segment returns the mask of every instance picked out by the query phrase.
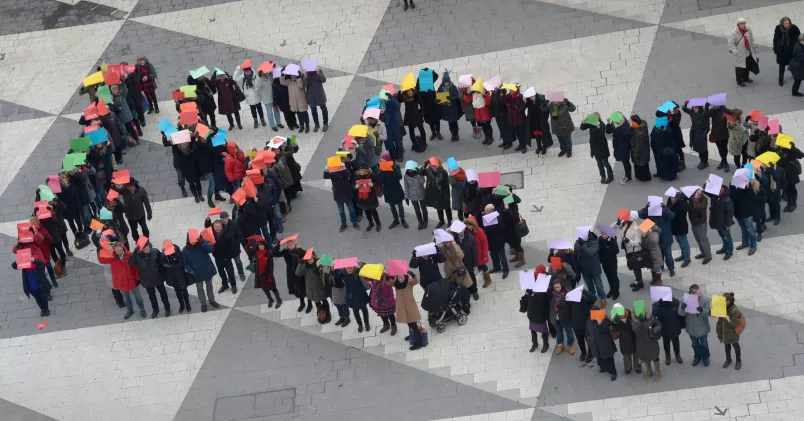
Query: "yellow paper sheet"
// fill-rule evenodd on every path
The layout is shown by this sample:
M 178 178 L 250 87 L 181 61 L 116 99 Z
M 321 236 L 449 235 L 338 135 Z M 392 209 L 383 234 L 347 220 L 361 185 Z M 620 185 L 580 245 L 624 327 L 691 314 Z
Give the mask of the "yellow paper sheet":
M 83 79 L 83 84 L 85 87 L 98 84 L 104 81 L 103 80 L 103 75 L 101 71 L 92 74 L 88 76 Z
M 761 162 L 766 165 L 769 165 L 769 163 L 776 163 L 780 160 L 780 156 L 777 153 L 768 151 L 769 152 L 765 152 L 757 157 L 756 156 L 756 160 Z
M 788 135 L 781 133 L 780 132 L 777 136 L 776 141 L 776 146 L 782 148 L 786 149 L 790 149 L 792 147 L 792 143 L 794 140 L 794 138 Z
M 710 313 L 712 317 L 727 317 L 726 306 L 726 298 L 721 295 L 713 295 L 712 298 L 711 309 L 711 313 Z
M 334 168 L 339 167 L 342 165 L 340 156 L 332 156 L 334 157 L 329 157 L 327 160 L 327 166 L 330 168 Z
M 353 125 L 349 130 L 348 135 L 357 138 L 363 138 L 367 136 L 368 132 L 368 127 L 364 125 Z
M 250 158 L 253 159 L 257 157 L 258 151 L 254 150 L 248 150 L 244 153 Z
M 346 151 L 337 151 L 336 154 L 338 157 L 345 158 L 349 156 L 350 152 Z
M 403 78 L 401 82 L 401 90 L 404 91 L 411 89 L 414 89 L 416 85 L 416 79 L 413 73 L 411 72 L 406 75 Z
M 449 101 L 449 92 L 437 92 L 436 95 L 437 99 L 439 102 L 440 103 L 448 103 Z
M 476 79 L 476 82 L 471 86 L 470 91 L 471 92 L 477 92 L 481 93 L 485 92 L 484 81 L 482 78 Z
M 517 86 L 514 84 L 510 83 L 506 83 L 501 85 L 501 88 L 510 91 L 518 91 Z
M 381 264 L 366 264 L 360 269 L 359 276 L 375 280 L 380 280 L 382 276 L 384 270 L 384 266 Z

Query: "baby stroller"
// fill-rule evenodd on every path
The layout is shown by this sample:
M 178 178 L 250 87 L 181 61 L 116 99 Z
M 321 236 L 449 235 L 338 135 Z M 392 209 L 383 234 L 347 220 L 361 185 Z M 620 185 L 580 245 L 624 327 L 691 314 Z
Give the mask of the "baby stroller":
M 457 285 L 448 279 L 443 279 L 430 283 L 427 287 L 421 303 L 421 307 L 428 312 L 428 321 L 430 326 L 435 328 L 438 333 L 443 333 L 446 329 L 445 323 L 455 320 L 458 325 L 465 325 L 468 319 L 467 315 L 463 308 L 464 303 L 468 301 L 469 293 L 465 287 Z

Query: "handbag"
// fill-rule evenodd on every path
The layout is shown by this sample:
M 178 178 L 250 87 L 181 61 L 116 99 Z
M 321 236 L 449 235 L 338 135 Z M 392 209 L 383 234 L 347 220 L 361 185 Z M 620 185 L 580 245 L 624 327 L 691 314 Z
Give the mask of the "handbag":
M 644 268 L 650 268 L 651 259 L 648 250 L 644 249 L 641 249 L 630 253 L 626 253 L 627 267 L 631 270 L 638 270 Z
M 236 102 L 243 102 L 245 99 L 245 95 L 240 88 L 234 81 L 233 83 L 232 89 L 233 93 L 233 97 Z
M 141 93 L 141 105 L 143 112 L 143 113 L 147 113 L 150 109 L 150 105 L 144 93 Z
M 746 326 L 746 321 L 743 315 L 744 314 L 740 314 L 740 317 L 737 323 L 734 327 L 734 330 L 736 334 L 740 335 L 744 330 Z
M 247 267 L 247 270 L 253 273 L 256 273 L 256 260 L 253 256 L 249 259 L 249 263 Z
M 529 233 L 529 229 L 527 223 L 524 219 L 520 218 L 520 221 L 516 224 L 515 225 L 515 230 L 517 235 L 521 238 L 527 236 Z
M 760 72 L 758 59 L 753 57 L 753 55 L 749 55 L 746 60 L 747 60 L 747 66 L 750 72 L 754 74 L 754 75 L 758 75 Z

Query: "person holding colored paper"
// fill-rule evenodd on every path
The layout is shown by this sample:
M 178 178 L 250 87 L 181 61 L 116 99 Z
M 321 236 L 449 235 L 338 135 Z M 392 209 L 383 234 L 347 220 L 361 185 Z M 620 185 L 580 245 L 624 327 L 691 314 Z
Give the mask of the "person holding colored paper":
M 780 222 L 781 214 L 781 206 L 780 204 L 783 193 L 786 188 L 787 179 L 785 170 L 771 162 L 768 166 L 762 165 L 762 171 L 768 180 L 768 195 L 767 199 L 769 215 L 767 219 L 777 226 Z
M 425 152 L 427 145 L 427 138 L 423 124 L 422 107 L 419 93 L 414 89 L 397 92 L 396 98 L 399 103 L 405 105 L 405 109 L 403 122 L 407 129 L 412 145 L 412 150 L 416 152 Z M 418 137 L 414 134 L 417 128 L 419 132 Z
M 162 142 L 163 146 L 171 148 L 173 165 L 177 175 L 177 182 L 183 197 L 187 197 L 187 192 L 185 188 L 185 182 L 189 183 L 190 190 L 194 197 L 195 203 L 203 202 L 203 194 L 200 180 L 202 175 L 199 169 L 199 162 L 196 156 L 197 145 L 195 140 L 175 145 L 162 132 Z
M 620 249 L 619 249 L 617 237 L 611 237 L 603 231 L 598 239 L 599 247 L 599 257 L 603 271 L 606 276 L 610 291 L 606 294 L 606 298 L 618 299 L 620 295 L 619 291 L 620 285 L 619 277 L 617 272 L 618 268 L 617 256 L 618 256 Z
M 478 226 L 474 216 L 470 216 L 465 220 L 466 228 L 475 239 L 475 241 L 477 252 L 477 271 L 483 273 L 484 282 L 482 287 L 487 289 L 492 283 L 488 267 L 489 259 L 489 244 L 484 230 Z
M 579 302 L 567 302 L 570 309 L 570 313 L 571 325 L 576 339 L 581 352 L 580 361 L 587 364 L 591 362 L 596 356 L 593 350 L 593 343 L 588 340 L 589 330 L 588 332 L 590 317 L 590 310 L 594 308 L 599 309 L 601 308 L 595 305 L 597 298 L 593 292 L 583 288 Z
M 650 134 L 651 144 L 651 149 L 653 153 L 656 167 L 656 173 L 652 175 L 665 181 L 672 181 L 676 179 L 679 168 L 678 165 L 678 158 L 676 150 L 676 143 L 674 135 L 672 131 L 668 126 L 668 117 L 657 117 L 655 125 Z
M 505 242 L 504 229 L 498 217 L 493 224 L 483 222 L 483 228 L 487 236 L 489 247 L 489 251 L 493 265 L 492 270 L 488 273 L 494 273 L 502 271 L 503 275 L 502 278 L 506 279 L 509 273 L 508 262 L 505 255 Z M 486 204 L 484 211 L 484 215 L 492 214 L 496 212 L 495 208 L 493 204 Z
M 146 98 L 150 106 L 147 114 L 151 114 L 153 112 L 159 114 L 159 107 L 155 92 L 157 85 L 157 73 L 154 67 L 151 63 L 145 56 L 141 56 L 137 60 L 134 73 L 138 82 L 138 89 Z
M 194 86 L 196 87 L 196 97 L 195 102 L 198 106 L 204 120 L 204 121 L 208 123 L 210 128 L 217 129 L 215 114 L 217 107 L 214 95 L 216 92 L 216 88 L 206 76 L 201 75 L 197 78 L 193 78 L 190 74 L 187 77 L 187 85 Z M 268 90 L 270 91 L 272 87 L 268 86 Z
M 534 352 L 539 346 L 538 338 L 541 334 L 542 342 L 541 354 L 546 353 L 549 348 L 549 336 L 548 327 L 551 295 L 550 291 L 544 292 L 535 292 L 528 289 L 522 298 L 526 303 L 525 309 L 528 318 L 532 344 L 529 352 Z
M 590 134 L 590 154 L 596 161 L 599 171 L 601 179 L 601 184 L 609 184 L 613 179 L 613 171 L 608 161 L 610 154 L 608 145 L 608 141 L 606 137 L 606 128 L 602 121 L 599 113 L 594 112 L 587 116 L 585 121 L 581 123 L 580 128 L 583 131 L 589 130 Z
M 738 109 L 732 109 L 730 114 L 731 120 L 727 119 L 727 127 L 729 135 L 728 140 L 728 153 L 733 157 L 735 168 L 741 168 L 748 163 L 747 155 L 744 154 L 749 135 L 748 130 L 745 128 L 742 115 L 742 110 Z
M 635 311 L 632 317 L 632 326 L 636 339 L 636 351 L 640 361 L 645 365 L 646 371 L 643 376 L 643 380 L 647 380 L 655 374 L 654 381 L 658 382 L 661 378 L 661 367 L 659 357 L 660 350 L 658 341 L 662 334 L 663 326 L 659 320 L 649 314 L 637 314 Z
M 232 77 L 237 84 L 242 87 L 243 94 L 245 95 L 245 102 L 249 105 L 253 121 L 253 127 L 258 129 L 260 122 L 264 128 L 266 124 L 261 100 L 260 91 L 262 84 L 258 84 L 257 81 L 259 78 L 250 67 L 246 68 L 241 68 L 241 66 L 237 66 Z M 259 124 L 257 119 L 259 114 Z
M 607 316 L 600 320 L 588 320 L 586 324 L 585 333 L 587 337 L 590 355 L 597 359 L 600 373 L 608 372 L 610 375 L 611 382 L 617 380 L 617 372 L 614 360 L 614 356 L 617 351 L 617 347 L 611 334 L 612 322 Z M 596 311 L 600 311 L 600 307 L 594 306 L 590 309 Z
M 692 232 L 699 249 L 699 253 L 693 257 L 696 259 L 703 259 L 701 263 L 704 265 L 708 264 L 712 259 L 711 246 L 708 237 L 707 214 L 708 200 L 702 189 L 698 189 L 688 200 L 688 214 Z
M 755 175 L 754 179 L 748 181 L 748 188 L 750 188 L 753 196 L 752 205 L 752 217 L 757 238 L 757 242 L 762 241 L 762 233 L 767 229 L 766 220 L 766 212 L 765 208 L 768 197 L 769 184 L 770 182 L 764 175 L 760 173 Z
M 439 220 L 436 229 L 441 228 L 446 224 L 451 224 L 453 217 L 451 208 L 449 179 L 449 175 L 443 167 L 440 158 L 432 157 L 422 165 L 426 176 L 425 197 L 426 206 L 436 209 Z
M 309 133 L 309 120 L 307 96 L 304 86 L 304 75 L 288 75 L 284 74 L 280 78 L 280 85 L 287 87 L 290 111 L 296 114 L 299 124 L 299 133 Z
M 320 108 L 323 120 L 323 132 L 328 131 L 328 124 L 329 120 L 328 111 L 326 104 L 327 100 L 325 91 L 323 85 L 327 79 L 322 70 L 319 66 L 317 69 L 312 71 L 308 70 L 304 73 L 303 84 L 307 94 L 307 101 L 309 105 L 314 123 L 314 127 L 313 131 L 316 132 L 320 129 L 318 113 L 317 109 Z
M 581 274 L 588 290 L 600 298 L 602 307 L 606 307 L 606 293 L 603 285 L 601 276 L 602 272 L 599 254 L 599 242 L 596 234 L 589 232 L 586 241 L 582 238 L 577 238 L 573 249 L 578 256 Z
M 112 255 L 109 257 L 98 255 L 98 263 L 110 265 L 113 287 L 122 293 L 127 310 L 123 320 L 130 318 L 134 313 L 131 296 L 133 294 L 142 318 L 146 318 L 146 312 L 139 288 L 139 279 L 140 275 L 136 267 L 128 263 L 132 252 L 127 250 L 122 242 L 118 241 L 112 247 Z
M 801 165 L 800 160 L 804 158 L 804 153 L 793 144 L 790 149 L 780 149 L 780 159 L 777 165 L 785 170 L 786 179 L 786 191 L 787 205 L 784 209 L 785 212 L 793 212 L 797 206 L 797 185 L 800 181 Z
M 475 117 L 474 108 L 472 105 L 472 94 L 468 89 L 477 81 L 471 76 L 471 84 L 467 86 L 463 86 L 459 84 L 459 98 L 465 120 L 471 124 L 472 128 L 472 138 L 479 139 L 482 135 L 482 130 Z
M 623 357 L 624 367 L 624 371 L 626 375 L 630 374 L 632 369 L 638 374 L 642 374 L 641 365 L 636 352 L 636 336 L 633 330 L 634 321 L 631 310 L 625 308 L 623 313 L 612 318 L 612 327 L 618 338 L 619 350 Z M 619 304 L 615 304 L 616 308 Z
M 711 202 L 709 210 L 709 227 L 717 231 L 722 241 L 722 247 L 715 254 L 724 254 L 724 260 L 730 259 L 733 252 L 733 240 L 730 232 L 730 228 L 734 223 L 734 205 L 730 196 L 729 189 L 726 185 L 722 185 L 719 193 L 717 196 L 706 193 L 710 198 Z
M 369 321 L 368 305 L 370 301 L 368 293 L 366 291 L 371 288 L 371 283 L 363 278 L 359 276 L 360 266 L 350 266 L 336 270 L 333 278 L 341 280 L 346 290 L 346 303 L 351 310 L 358 326 L 358 333 L 365 331 L 369 332 L 371 328 Z M 345 322 L 340 325 L 345 326 L 347 322 Z
M 392 229 L 401 224 L 406 229 L 410 228 L 405 219 L 405 213 L 402 203 L 405 198 L 403 188 L 400 182 L 403 176 L 399 166 L 391 160 L 390 154 L 383 154 L 382 158 L 383 164 L 391 166 L 391 171 L 380 171 L 380 183 L 382 186 L 382 193 L 385 201 L 390 207 L 393 221 L 388 228 Z
M 182 256 L 182 251 L 180 246 L 167 240 L 163 245 L 160 261 L 159 262 L 164 272 L 165 279 L 165 283 L 174 289 L 179 305 L 178 313 L 183 314 L 185 310 L 189 313 L 191 310 L 187 288 L 195 282 L 195 279 L 190 276 L 185 270 Z
M 382 228 L 377 209 L 379 205 L 378 195 L 380 191 L 381 179 L 370 170 L 368 165 L 364 163 L 355 174 L 353 187 L 357 194 L 357 206 L 362 209 L 365 214 L 368 221 L 368 225 L 365 231 L 369 231 L 376 227 L 378 233 Z
M 680 108 L 676 102 L 670 101 L 676 106 L 667 112 L 668 121 L 668 125 L 674 136 L 675 142 L 675 150 L 677 155 L 679 172 L 684 171 L 686 168 L 685 159 L 683 149 L 686 145 L 684 141 L 682 130 L 680 126 L 682 116 Z M 658 112 L 656 116 L 659 116 Z
M 18 267 L 18 262 L 12 262 L 11 267 L 15 270 L 20 270 L 22 279 L 22 290 L 29 299 L 32 295 L 40 310 L 40 317 L 46 317 L 50 316 L 49 306 L 47 297 L 50 296 L 50 285 L 46 279 L 44 267 L 45 263 L 37 256 L 29 255 L 28 268 Z
M 438 74 L 435 71 L 428 68 L 422 68 L 417 75 L 417 87 L 420 100 L 423 119 L 429 125 L 431 132 L 430 140 L 438 139 L 443 141 L 443 137 L 440 132 L 442 113 L 442 105 L 437 103 L 435 89 L 423 90 L 421 84 L 421 79 L 424 73 L 432 73 L 432 82 L 436 82 L 439 78 Z M 434 88 L 434 84 L 430 83 L 431 88 Z
M 137 226 L 141 227 L 144 236 L 150 237 L 150 233 L 146 221 L 152 219 L 152 211 L 148 194 L 144 187 L 140 186 L 136 179 L 131 178 L 129 183 L 119 192 L 127 206 L 127 211 L 126 215 L 131 231 L 133 239 L 137 241 L 139 237 Z
M 647 122 L 643 120 L 637 115 L 630 116 L 631 136 L 629 140 L 630 155 L 634 168 L 634 176 L 637 180 L 645 182 L 651 180 L 651 174 L 649 165 L 651 149 Z
M 464 199 L 466 195 L 467 178 L 464 169 L 459 166 L 456 170 L 450 171 L 449 182 L 451 189 L 451 209 L 456 211 L 459 221 L 464 221 L 465 215 L 464 211 L 465 207 Z
M 354 229 L 361 229 L 356 219 L 355 208 L 353 202 L 353 190 L 354 182 L 353 177 L 356 172 L 352 171 L 351 162 L 346 162 L 342 164 L 347 168 L 337 171 L 333 171 L 328 167 L 324 169 L 323 178 L 330 180 L 332 186 L 333 198 L 338 208 L 341 224 L 339 232 L 345 231 L 347 227 L 346 213 L 344 207 L 348 210 L 351 223 Z
M 412 272 L 408 271 L 406 275 L 400 275 L 392 277 L 396 300 L 395 318 L 397 323 L 407 324 L 409 331 L 409 337 L 404 339 L 409 342 L 412 335 L 412 344 L 408 349 L 414 351 L 423 347 L 421 331 L 419 325 L 421 319 L 421 315 L 414 297 L 414 287 L 419 284 L 419 278 Z
M 448 93 L 447 102 L 439 104 L 441 108 L 441 119 L 447 122 L 451 134 L 450 141 L 455 142 L 460 140 L 458 122 L 463 112 L 458 89 L 451 81 L 449 72 L 445 71 L 442 76 L 442 80 L 441 84 L 438 88 L 437 92 L 442 93 Z
M 217 93 L 218 107 L 218 114 L 226 116 L 230 125 L 227 131 L 231 132 L 234 128 L 235 122 L 232 117 L 236 120 L 238 128 L 242 130 L 242 126 L 239 113 L 241 107 L 239 102 L 235 100 L 235 94 L 240 88 L 234 80 L 229 77 L 228 73 L 216 69 L 215 78 L 211 80 L 211 85 Z
M 333 282 L 332 270 L 331 266 L 319 264 L 320 258 L 310 249 L 296 267 L 296 276 L 304 277 L 304 281 L 305 293 L 308 301 L 315 302 L 317 319 L 320 324 L 328 324 L 331 320 L 331 313 L 328 300 Z M 305 260 L 304 257 L 310 257 Z
M 484 141 L 480 144 L 487 145 L 491 145 L 494 140 L 493 136 L 494 132 L 491 123 L 492 114 L 491 109 L 492 99 L 492 95 L 486 91 L 482 83 L 482 79 L 479 79 L 470 89 L 471 97 L 470 101 L 473 107 L 475 119 L 480 126 L 484 136 Z M 465 97 L 464 102 L 468 99 Z
M 679 338 L 681 331 L 681 323 L 684 319 L 679 314 L 680 301 L 676 298 L 672 298 L 672 301 L 667 301 L 661 300 L 653 303 L 652 308 L 652 314 L 662 325 L 662 330 L 661 334 L 665 356 L 665 364 L 670 365 L 672 361 L 670 352 L 671 344 L 675 355 L 675 359 L 677 363 L 682 364 L 683 360 L 680 354 L 680 345 Z
M 113 104 L 110 104 L 127 131 L 137 144 L 139 144 L 139 136 L 143 135 L 139 126 L 139 122 L 135 120 L 127 100 L 128 89 L 127 84 L 123 83 L 119 85 L 113 85 L 109 88 L 113 98 Z
M 659 247 L 659 229 L 655 225 L 645 233 L 639 228 L 638 217 L 638 212 L 632 211 L 627 219 L 619 219 L 612 227 L 618 227 L 618 236 L 621 240 L 621 249 L 625 251 L 627 261 L 634 262 L 628 265 L 628 268 L 634 272 L 635 281 L 629 285 L 634 293 L 644 287 L 642 268 L 650 268 L 653 284 L 660 275 L 662 263 L 661 251 Z M 635 264 L 640 260 L 633 257 L 643 257 L 642 261 L 642 265 L 637 266 Z
M 702 361 L 704 366 L 708 367 L 710 363 L 710 353 L 708 343 L 708 335 L 710 331 L 710 327 L 709 320 L 711 308 L 711 299 L 701 294 L 700 287 L 696 284 L 689 286 L 689 294 L 697 296 L 698 305 L 696 309 L 688 308 L 686 297 L 684 303 L 681 303 L 677 314 L 685 319 L 685 330 L 689 334 L 694 354 L 694 358 L 692 362 L 692 366 L 696 366 Z
M 674 259 L 675 262 L 681 262 L 681 267 L 685 269 L 691 262 L 691 252 L 688 239 L 689 227 L 687 215 L 690 204 L 681 192 L 677 192 L 676 195 L 668 198 L 666 203 L 666 207 L 673 211 L 675 215 L 671 222 L 671 230 L 682 255 Z
M 232 183 L 235 189 L 239 188 L 245 175 L 247 159 L 244 153 L 235 142 L 230 141 L 226 143 L 226 151 L 221 153 L 224 158 L 225 174 L 230 183 Z
M 743 331 L 746 325 L 743 313 L 736 305 L 733 293 L 724 293 L 726 304 L 726 317 L 719 317 L 716 324 L 716 328 L 718 340 L 725 345 L 726 360 L 723 365 L 724 369 L 729 367 L 732 362 L 732 355 L 731 351 L 734 347 L 735 355 L 735 370 L 740 370 L 742 365 L 741 358 L 741 348 L 739 343 L 740 335 Z
M 661 207 L 661 214 L 656 216 L 650 214 L 647 206 L 639 211 L 638 215 L 640 219 L 651 219 L 659 230 L 659 245 L 662 257 L 669 271 L 670 277 L 675 277 L 675 267 L 672 252 L 673 235 L 672 233 L 671 222 L 676 216 L 674 212 L 662 204 Z M 663 267 L 660 261 L 653 261 L 656 268 L 656 275 L 650 285 L 661 285 L 661 275 Z
M 730 186 L 729 193 L 734 206 L 734 216 L 741 230 L 741 244 L 735 248 L 739 251 L 746 248 L 749 248 L 748 256 L 752 255 L 756 252 L 757 246 L 757 235 L 754 227 L 753 218 L 755 203 L 760 200 L 755 191 L 747 185 L 746 188 L 738 188 L 735 186 Z
M 570 113 L 576 111 L 576 106 L 566 98 L 561 101 L 552 101 L 545 99 L 541 106 L 542 110 L 550 115 L 551 128 L 552 132 L 558 137 L 560 148 L 559 157 L 566 155 L 568 158 L 572 156 L 572 144 L 571 135 L 575 128 Z
M 506 108 L 507 129 L 510 133 L 510 136 L 503 148 L 509 149 L 514 139 L 518 140 L 518 145 L 515 151 L 519 151 L 523 154 L 527 152 L 527 147 L 531 145 L 531 137 L 529 133 L 526 133 L 525 114 L 526 108 L 523 96 L 517 90 L 510 90 L 500 94 L 502 99 L 500 106 Z
M 700 106 L 693 106 L 691 109 L 687 106 L 690 101 L 685 101 L 684 105 L 680 108 L 691 117 L 691 125 L 689 133 L 690 145 L 693 150 L 698 153 L 700 161 L 697 167 L 700 171 L 708 166 L 708 135 L 710 128 L 709 118 L 707 115 L 707 110 Z
M 548 113 L 542 110 L 541 105 L 545 100 L 544 96 L 534 91 L 532 96 L 526 97 L 525 104 L 527 115 L 525 126 L 526 135 L 536 140 L 536 154 L 546 154 L 547 148 L 553 145 L 553 142 L 548 119 Z M 529 94 L 526 90 L 523 96 Z
M 556 315 L 555 323 L 557 332 L 556 341 L 555 355 L 559 355 L 565 350 L 565 334 L 569 354 L 574 356 L 575 352 L 574 344 L 575 338 L 572 329 L 570 303 L 566 301 L 567 289 L 564 283 L 558 280 L 554 280 L 549 291 Z
M 411 203 L 418 221 L 418 231 L 427 227 L 428 219 L 427 207 L 424 202 L 426 193 L 425 185 L 426 181 L 422 171 L 414 161 L 408 161 L 403 180 L 405 199 Z
M 141 248 L 138 244 L 129 257 L 128 262 L 131 265 L 136 267 L 140 275 L 139 279 L 142 285 L 147 291 L 152 309 L 151 318 L 156 318 L 159 312 L 159 308 L 156 293 L 158 291 L 165 310 L 165 317 L 171 316 L 171 311 L 166 289 L 164 284 L 165 280 L 165 272 L 160 262 L 162 258 L 162 253 L 158 250 L 152 247 L 151 242 L 147 241 Z
M 139 88 L 140 80 L 137 78 L 136 71 L 127 72 L 126 68 L 129 67 L 127 62 L 124 61 L 119 64 L 123 65 L 121 71 L 121 85 L 126 86 L 126 95 L 125 100 L 134 118 L 134 124 L 137 129 L 139 134 L 142 135 L 141 127 L 146 127 L 145 112 L 143 105 L 144 98 Z M 147 105 L 147 100 L 144 101 Z
M 632 134 L 631 126 L 625 116 L 618 112 L 613 114 L 619 114 L 620 119 L 615 121 L 609 120 L 605 127 L 606 134 L 613 134 L 612 145 L 614 152 L 615 161 L 621 162 L 624 168 L 625 176 L 620 179 L 620 184 L 625 184 L 632 181 L 632 170 L 630 162 L 630 141 Z
M 370 290 L 369 294 L 370 300 L 370 306 L 375 313 L 382 320 L 383 325 L 378 333 L 386 333 L 390 328 L 390 335 L 395 336 L 397 332 L 396 315 L 396 303 L 394 287 L 395 280 L 390 277 L 383 271 L 380 280 L 364 279 L 370 283 Z
M 400 105 L 395 96 L 388 94 L 380 97 L 385 107 L 381 107 L 381 113 L 380 118 L 385 125 L 387 138 L 385 145 L 393 160 L 399 162 L 403 162 L 404 148 L 402 134 L 402 120 L 400 112 Z

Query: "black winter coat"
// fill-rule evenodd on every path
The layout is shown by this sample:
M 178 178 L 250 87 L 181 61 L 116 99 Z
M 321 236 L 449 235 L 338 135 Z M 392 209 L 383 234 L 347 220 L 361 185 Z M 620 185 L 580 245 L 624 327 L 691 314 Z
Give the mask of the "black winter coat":
M 730 227 L 734 223 L 733 219 L 734 215 L 734 206 L 728 190 L 724 196 L 714 196 L 710 195 L 709 222 L 710 228 L 716 230 L 724 230 Z
M 605 126 L 607 134 L 613 134 L 612 144 L 614 152 L 614 156 L 617 161 L 624 162 L 628 162 L 630 159 L 630 148 L 631 128 L 627 121 L 616 128 L 612 123 L 609 123 Z
M 333 201 L 340 203 L 344 203 L 352 201 L 354 196 L 354 182 L 352 178 L 353 174 L 347 167 L 343 170 L 330 173 L 327 169 L 323 172 L 323 178 L 331 180 L 333 196 Z
M 402 173 L 399 166 L 395 162 L 393 165 L 393 171 L 383 171 L 380 173 L 380 177 L 384 199 L 385 203 L 392 204 L 401 204 L 404 199 L 404 191 L 400 181 L 402 178 Z
M 570 313 L 571 324 L 573 329 L 584 330 L 587 322 L 590 318 L 590 310 L 598 298 L 592 293 L 584 289 L 582 292 L 581 302 L 567 302 Z
M 200 180 L 202 174 L 199 168 L 198 161 L 196 154 L 196 148 L 195 141 L 191 141 L 188 149 L 183 151 L 179 146 L 171 144 L 167 137 L 163 135 L 162 140 L 163 146 L 171 148 L 173 157 L 173 167 L 180 170 L 187 181 L 193 183 Z
M 545 100 L 544 96 L 537 93 L 535 100 L 533 101 L 527 99 L 525 100 L 526 112 L 525 128 L 527 137 L 535 138 L 534 131 L 538 130 L 542 132 L 543 139 L 545 148 L 553 145 L 548 117 L 549 116 L 547 112 L 542 111 L 541 105 Z
M 620 352 L 624 355 L 630 355 L 636 353 L 636 336 L 632 328 L 632 319 L 629 319 L 621 321 L 617 321 L 612 324 L 615 330 L 619 335 L 619 342 Z
M 224 228 L 220 233 L 213 231 L 215 236 L 215 241 L 213 255 L 216 258 L 224 259 L 237 257 L 240 253 L 240 245 L 237 241 L 236 233 L 232 230 L 228 230 Z
M 133 220 L 137 220 L 151 216 L 152 212 L 147 192 L 144 187 L 139 186 L 139 183 L 133 178 L 131 178 L 131 182 L 136 186 L 133 192 L 128 189 L 128 187 L 124 187 L 120 192 L 120 196 L 123 197 L 123 201 L 127 204 L 126 215 L 127 219 Z
M 790 28 L 785 31 L 781 25 L 777 25 L 774 30 L 773 51 L 776 56 L 776 63 L 782 65 L 788 65 L 793 54 L 794 47 L 799 43 L 800 30 L 797 26 L 791 24 Z
M 640 120 L 638 128 L 632 130 L 631 138 L 629 140 L 631 159 L 634 165 L 641 166 L 649 165 L 651 152 L 649 135 L 647 127 L 647 122 Z
M 463 261 L 465 268 L 469 271 L 478 266 L 478 255 L 476 243 L 474 236 L 466 230 L 464 232 L 463 239 L 459 241 L 458 234 L 453 234 L 455 241 L 461 248 L 464 254 Z
M 676 114 L 674 113 L 669 116 L 669 121 L 668 125 L 672 131 L 675 140 L 676 152 L 681 152 L 686 145 L 683 138 L 683 134 L 682 130 L 680 126 L 681 120 L 681 113 Z
M 706 117 L 711 119 L 711 135 L 718 141 L 727 141 L 729 136 L 727 125 L 727 120 L 723 113 L 731 115 L 732 111 L 724 106 L 714 107 L 710 108 L 707 104 L 706 111 Z
M 298 263 L 306 253 L 306 250 L 300 247 L 294 249 L 280 248 L 280 244 L 278 242 L 272 251 L 274 259 L 280 257 L 284 259 L 286 268 L 286 277 L 289 294 L 296 296 L 298 298 L 306 297 L 305 282 L 303 276 L 297 277 L 295 273 Z
M 450 209 L 451 203 L 449 181 L 449 174 L 441 167 L 428 166 L 425 172 L 426 177 L 425 192 L 425 206 L 437 209 Z
M 424 290 L 431 283 L 442 279 L 443 277 L 440 271 L 439 266 L 440 263 L 444 263 L 446 259 L 442 251 L 438 251 L 435 255 L 420 257 L 413 255 L 409 262 L 409 267 L 414 269 L 418 268 L 419 270 L 420 285 Z
M 498 217 L 498 223 L 494 225 L 488 226 L 482 226 L 485 232 L 488 240 L 489 250 L 498 250 L 504 248 L 505 244 L 504 228 L 502 225 L 501 217 Z M 482 225 L 482 217 L 480 221 Z
M 608 141 L 606 137 L 606 128 L 601 121 L 599 126 L 593 126 L 585 122 L 580 124 L 580 129 L 584 131 L 589 129 L 590 135 L 590 156 L 594 158 L 603 159 L 608 158 L 610 154 L 608 145 Z
M 804 153 L 795 146 L 790 149 L 781 149 L 780 154 L 781 158 L 778 163 L 779 167 L 783 168 L 786 176 L 787 185 L 794 185 L 799 183 L 800 179 L 799 170 L 801 167 L 799 162 L 797 166 L 795 162 L 804 158 Z
M 653 303 L 652 310 L 652 316 L 658 320 L 662 326 L 662 337 L 670 338 L 679 336 L 684 326 L 684 318 L 678 315 L 678 308 L 680 304 L 679 300 L 677 298 L 673 298 L 672 302 L 660 301 Z
M 371 172 L 369 172 L 367 176 L 361 176 L 357 173 L 354 174 L 355 188 L 357 196 L 357 205 L 360 209 L 367 210 L 375 210 L 379 205 L 379 201 L 377 193 L 380 189 L 380 179 Z M 370 189 L 365 198 L 361 198 L 359 189 L 357 189 L 358 185 L 356 182 L 362 179 L 369 179 L 373 185 Z
M 688 217 L 687 219 L 688 210 L 690 205 L 688 201 L 682 198 L 673 203 L 671 198 L 668 198 L 665 206 L 675 213 L 675 217 L 671 221 L 671 231 L 674 236 L 687 235 L 689 230 Z
M 747 186 L 743 189 L 735 188 L 731 188 L 729 192 L 731 198 L 734 205 L 734 216 L 741 219 L 753 216 L 753 204 L 755 197 L 751 188 Z
M 216 156 L 211 141 L 202 139 L 194 142 L 193 141 L 195 150 L 193 154 L 195 157 L 198 170 L 201 175 L 210 175 L 214 173 L 215 169 L 214 161 Z
M 619 252 L 618 240 L 614 237 L 610 237 L 605 240 L 601 237 L 598 238 L 599 248 L 599 252 L 598 252 L 601 263 L 604 265 L 608 262 L 616 265 Z
M 184 288 L 195 283 L 195 279 L 187 274 L 183 262 L 181 248 L 177 245 L 174 244 L 175 253 L 169 256 L 162 254 L 160 260 L 164 273 L 165 278 L 167 285 L 176 288 Z
M 788 69 L 792 75 L 796 79 L 804 79 L 804 43 L 800 42 L 797 42 L 793 50 Z
M 550 295 L 549 291 L 546 293 L 536 293 L 526 294 L 527 302 L 527 315 L 529 322 L 537 324 L 543 323 L 549 320 L 550 308 Z
M 611 321 L 605 318 L 600 324 L 594 321 L 590 320 L 587 322 L 585 332 L 587 340 L 588 346 L 591 350 L 594 357 L 598 359 L 612 358 L 617 353 L 617 347 L 610 333 Z
M 685 105 L 681 107 L 683 111 L 690 115 L 691 121 L 691 125 L 689 133 L 690 143 L 691 146 L 694 151 L 699 153 L 707 151 L 708 140 L 707 137 L 709 132 L 710 126 L 709 118 L 706 115 L 706 111 L 704 110 L 696 114 L 689 108 Z
M 143 287 L 147 288 L 156 287 L 164 283 L 164 276 L 163 267 L 161 263 L 162 253 L 152 246 L 150 252 L 146 255 L 140 250 L 131 253 L 128 262 L 129 264 L 138 268 L 140 277 L 140 281 Z

